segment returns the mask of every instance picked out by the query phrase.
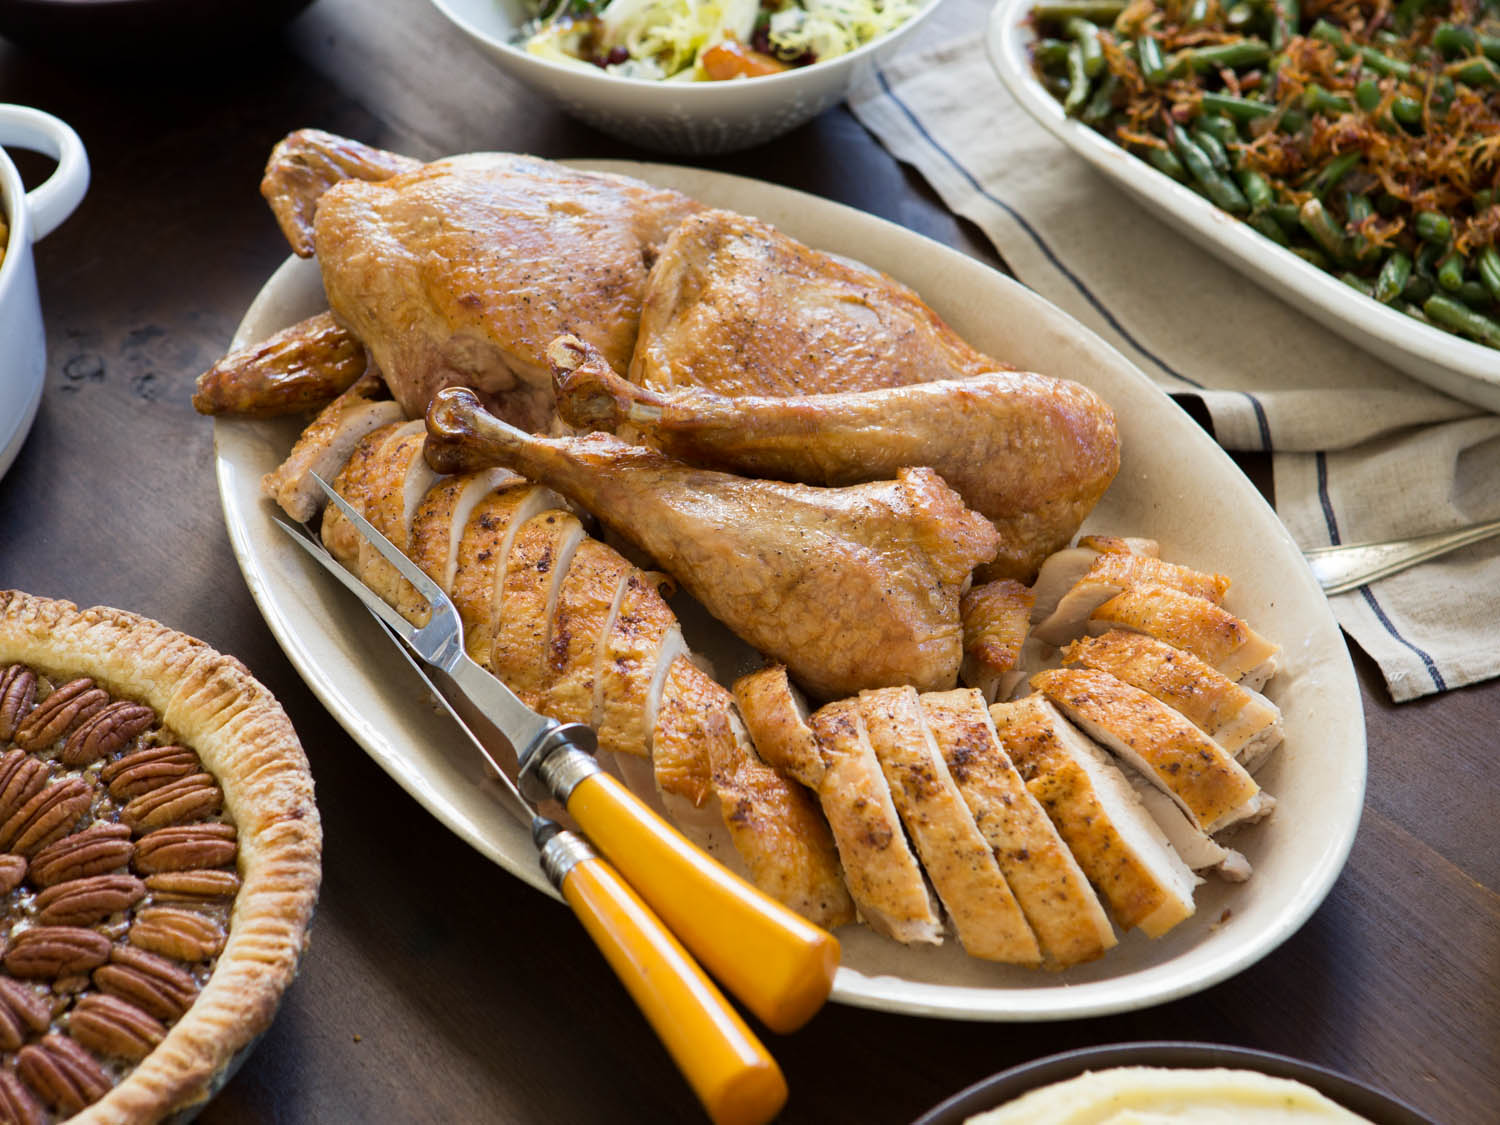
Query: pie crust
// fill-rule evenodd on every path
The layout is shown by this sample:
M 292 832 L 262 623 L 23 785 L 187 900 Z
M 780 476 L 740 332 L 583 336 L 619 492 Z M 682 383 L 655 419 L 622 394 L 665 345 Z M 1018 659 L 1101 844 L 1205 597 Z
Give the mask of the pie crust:
M 20 663 L 59 683 L 87 675 L 114 697 L 148 705 L 182 743 L 192 748 L 223 791 L 223 814 L 237 828 L 240 887 L 229 915 L 227 940 L 201 992 L 162 1041 L 108 1093 L 73 1118 L 74 1122 L 151 1122 L 204 1101 L 215 1092 L 232 1060 L 267 1028 L 303 952 L 320 882 L 321 828 L 307 762 L 291 723 L 275 699 L 238 660 L 145 617 L 104 606 L 81 610 L 71 603 L 0 590 L 0 669 Z

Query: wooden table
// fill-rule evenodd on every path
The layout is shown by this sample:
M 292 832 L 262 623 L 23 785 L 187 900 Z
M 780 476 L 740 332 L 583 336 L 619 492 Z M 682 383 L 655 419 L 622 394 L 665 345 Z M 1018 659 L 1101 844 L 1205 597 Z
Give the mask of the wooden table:
M 284 658 L 253 604 L 231 554 L 213 480 L 212 427 L 189 407 L 192 379 L 222 352 L 247 304 L 287 250 L 255 190 L 265 157 L 280 135 L 307 124 L 398 147 L 413 131 L 370 114 L 371 86 L 399 87 L 400 74 L 368 74 L 352 58 L 316 69 L 303 60 L 338 46 L 339 16 L 320 5 L 287 33 L 251 50 L 157 63 L 132 56 L 116 69 L 66 64 L 0 44 L 0 100 L 44 107 L 74 124 L 91 152 L 94 185 L 79 213 L 37 248 L 51 362 L 37 426 L 0 488 L 0 586 L 144 612 L 241 657 L 286 705 L 312 760 L 326 832 L 325 882 L 310 951 L 274 1025 L 202 1121 L 700 1121 L 699 1110 L 647 1028 L 566 911 L 500 872 L 450 834 L 390 780 L 330 718 Z M 1024 1025 L 948 1023 L 831 1006 L 801 1033 L 771 1042 L 792 1087 L 786 1122 L 902 1122 L 987 1074 L 1061 1049 L 1151 1038 L 1245 1045 L 1289 1054 L 1376 1083 L 1443 1122 L 1493 1122 L 1500 1099 L 1500 771 L 1495 768 L 1500 681 L 1395 708 L 1371 663 L 1356 651 L 1368 727 L 1370 770 L 1365 816 L 1348 866 L 1325 903 L 1295 937 L 1251 969 L 1208 991 L 1152 1010 L 1086 1021 Z M 701 163 L 836 198 L 997 261 L 840 108 L 765 149 Z M 496 125 L 467 146 L 524 149 L 543 155 L 639 156 L 496 80 Z M 21 161 L 30 183 L 46 170 L 42 160 Z M 414 43 L 413 66 L 433 63 Z

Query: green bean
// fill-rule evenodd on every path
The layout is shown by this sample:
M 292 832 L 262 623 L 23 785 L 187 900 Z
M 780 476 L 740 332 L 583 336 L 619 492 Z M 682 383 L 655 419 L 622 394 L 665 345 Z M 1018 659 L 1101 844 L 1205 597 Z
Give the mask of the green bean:
M 1494 301 L 1489 291 L 1481 282 L 1470 280 L 1465 280 L 1456 292 L 1460 300 L 1469 306 L 1483 309 L 1491 306 Z
M 1405 314 L 1425 324 L 1432 323 L 1418 305 L 1405 301 L 1397 303 L 1396 307 Z
M 1351 112 L 1352 106 L 1348 99 L 1331 93 L 1315 82 L 1305 89 L 1302 99 L 1302 106 L 1309 112 L 1329 114 L 1339 114 Z
M 1182 163 L 1173 152 L 1165 148 L 1150 147 L 1146 150 L 1145 159 L 1158 170 L 1177 180 L 1182 181 L 1187 180 L 1187 172 Z
M 1422 309 L 1429 319 L 1441 326 L 1492 347 L 1500 347 L 1500 323 L 1469 308 L 1460 301 L 1441 294 L 1434 294 L 1424 302 Z
M 1362 263 L 1370 263 L 1379 257 L 1379 252 L 1359 229 L 1363 221 L 1374 214 L 1373 205 L 1367 195 L 1362 193 L 1348 192 L 1345 198 L 1346 225 L 1350 230 L 1350 241 L 1351 251 L 1356 260 Z
M 1360 108 L 1366 112 L 1373 111 L 1378 105 L 1382 96 L 1377 82 L 1369 78 L 1361 78 L 1355 88 L 1355 94 L 1356 102 Z
M 1287 133 L 1299 133 L 1307 124 L 1307 118 L 1302 112 L 1296 109 L 1288 109 L 1282 114 L 1279 125 L 1279 131 Z
M 1080 18 L 1072 18 L 1064 22 L 1064 32 L 1079 45 L 1083 56 L 1085 72 L 1090 79 L 1097 77 L 1104 68 L 1105 62 L 1101 46 L 1099 28 L 1093 22 Z
M 1231 164 L 1227 150 L 1221 141 L 1210 133 L 1196 128 L 1192 134 L 1193 140 L 1209 159 L 1215 170 L 1225 174 L 1231 170 Z
M 1317 173 L 1310 185 L 1310 190 L 1321 199 L 1360 162 L 1364 154 L 1358 149 L 1337 155 Z
M 1209 5 L 1208 0 L 1192 0 L 1184 19 L 1184 26 L 1189 28 L 1197 26 L 1203 23 L 1207 20 L 1209 12 Z
M 1252 168 L 1242 168 L 1237 174 L 1236 178 L 1252 210 L 1258 212 L 1266 210 L 1273 202 L 1274 196 L 1269 182 L 1263 174 Z
M 1287 233 L 1296 233 L 1300 231 L 1300 211 L 1297 205 L 1292 203 L 1274 203 L 1266 210 Z
M 1389 256 L 1378 274 L 1372 295 L 1381 302 L 1389 304 L 1403 293 L 1411 277 L 1412 259 L 1401 250 L 1395 250 Z
M 1241 140 L 1239 132 L 1233 121 L 1223 115 L 1215 114 L 1204 114 L 1197 119 L 1195 127 L 1213 136 L 1225 146 L 1236 143 Z
M 1448 217 L 1437 212 L 1425 211 L 1416 214 L 1413 224 L 1415 232 L 1423 241 L 1437 245 L 1447 244 L 1452 235 L 1452 224 Z
M 1270 46 L 1263 41 L 1253 38 L 1244 38 L 1234 42 L 1184 49 L 1173 56 L 1170 69 L 1174 75 L 1190 71 L 1211 71 L 1226 67 L 1233 68 L 1258 65 L 1269 60 L 1271 56 Z
M 1083 48 L 1075 42 L 1070 45 L 1067 56 L 1067 66 L 1069 86 L 1068 92 L 1063 102 L 1063 108 L 1066 116 L 1075 116 L 1083 107 L 1089 95 L 1090 83 L 1086 70 Z
M 1372 283 L 1350 272 L 1346 271 L 1339 275 L 1339 280 L 1366 296 L 1372 297 L 1374 293 Z
M 1271 115 L 1276 111 L 1276 107 L 1266 103 L 1220 93 L 1203 93 L 1200 103 L 1203 111 L 1223 114 L 1239 121 L 1250 121 Z
M 1069 43 L 1063 40 L 1051 38 L 1044 38 L 1037 41 L 1033 48 L 1033 57 L 1037 63 L 1045 69 L 1052 69 L 1065 65 Z
M 1113 73 L 1107 73 L 1097 87 L 1089 102 L 1080 115 L 1080 119 L 1089 125 L 1098 125 L 1104 122 L 1114 110 L 1114 97 L 1119 85 L 1119 77 Z
M 1320 200 L 1314 197 L 1300 207 L 1299 218 L 1303 229 L 1322 249 L 1333 260 L 1342 260 L 1347 254 L 1346 238 L 1343 231 L 1328 213 Z
M 1369 69 L 1383 75 L 1393 75 L 1404 81 L 1411 80 L 1413 71 L 1410 64 L 1392 57 L 1372 47 L 1351 45 L 1341 30 L 1325 20 L 1319 19 L 1310 30 L 1310 36 L 1335 46 L 1343 57 L 1358 55 Z
M 1405 300 L 1418 303 L 1425 301 L 1434 291 L 1434 286 L 1428 279 L 1414 272 L 1410 277 L 1403 288 L 1401 295 Z
M 1495 300 L 1500 301 L 1500 252 L 1491 244 L 1484 247 L 1480 252 L 1477 264 L 1480 280 Z
M 1078 18 L 1096 21 L 1113 20 L 1126 10 L 1128 0 L 1044 0 L 1032 7 L 1033 17 L 1038 21 L 1062 23 L 1071 18 Z
M 1213 202 L 1224 210 L 1233 214 L 1242 214 L 1249 211 L 1248 202 L 1233 181 L 1216 170 L 1205 153 L 1180 126 L 1172 122 L 1169 126 L 1169 135 L 1175 151 L 1189 172 Z
M 1463 286 L 1466 261 L 1463 255 L 1455 251 L 1447 256 L 1438 267 L 1437 279 L 1440 286 L 1451 292 L 1458 292 Z
M 1297 247 L 1293 246 L 1292 252 L 1313 266 L 1325 272 L 1331 271 L 1331 264 L 1327 256 L 1319 250 L 1308 247 Z
M 1494 61 L 1500 62 L 1500 37 L 1480 34 L 1478 38 L 1479 48 L 1482 54 Z
M 1428 0 L 1401 0 L 1397 8 L 1395 15 L 1397 23 L 1403 28 L 1409 27 L 1427 5 Z
M 1299 0 L 1273 0 L 1271 43 L 1272 49 L 1278 52 L 1283 50 L 1290 39 L 1298 34 L 1300 19 L 1300 11 Z
M 1136 39 L 1137 57 L 1143 76 L 1148 83 L 1155 85 L 1163 84 L 1168 79 L 1168 70 L 1157 40 L 1148 35 Z
M 1494 63 L 1484 56 L 1480 56 L 1451 64 L 1445 70 L 1445 75 L 1472 87 L 1485 87 L 1494 88 L 1500 85 L 1500 71 L 1497 71 Z
M 1473 55 L 1477 47 L 1477 36 L 1471 28 L 1445 24 L 1436 28 L 1432 37 L 1433 46 L 1445 56 L 1451 58 Z
M 1264 236 L 1282 246 L 1289 246 L 1289 239 L 1279 224 L 1267 214 L 1258 213 L 1252 215 L 1245 220 L 1251 227 Z
M 1403 124 L 1410 125 L 1422 124 L 1422 105 L 1418 100 L 1407 96 L 1399 96 L 1394 99 L 1392 106 L 1392 112 L 1395 118 Z
M 1487 209 L 1494 203 L 1494 193 L 1492 189 L 1482 189 L 1474 193 L 1471 201 L 1475 215 Z

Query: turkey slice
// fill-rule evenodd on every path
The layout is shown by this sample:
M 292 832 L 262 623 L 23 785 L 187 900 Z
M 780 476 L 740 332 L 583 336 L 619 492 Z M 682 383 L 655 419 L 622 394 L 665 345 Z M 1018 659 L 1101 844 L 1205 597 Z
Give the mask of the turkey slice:
M 1253 690 L 1260 690 L 1275 672 L 1279 646 L 1258 635 L 1245 621 L 1208 600 L 1162 586 L 1137 586 L 1124 590 L 1092 611 L 1087 628 L 1095 636 L 1116 627 L 1146 634 L 1193 654 L 1232 679 Z
M 1194 913 L 1193 889 L 1200 881 L 1172 848 L 1165 834 L 1147 812 L 1128 780 L 1105 752 L 1080 733 L 1039 694 L 1018 701 L 991 705 L 990 712 L 1002 741 L 1034 797 L 1041 803 L 1086 875 L 1103 898 L 1117 923 L 1126 930 L 1137 927 L 1155 939 Z

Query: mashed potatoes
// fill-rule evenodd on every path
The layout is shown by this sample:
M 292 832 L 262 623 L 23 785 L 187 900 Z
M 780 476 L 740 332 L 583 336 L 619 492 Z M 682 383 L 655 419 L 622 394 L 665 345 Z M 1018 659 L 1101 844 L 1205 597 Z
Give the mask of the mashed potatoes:
M 1229 1069 L 1170 1069 L 1146 1067 L 1124 1067 L 1092 1072 L 1031 1092 L 1003 1106 L 971 1118 L 965 1125 L 1168 1125 L 1191 1122 L 1195 1125 L 1311 1125 L 1315 1123 L 1370 1124 L 1303 1084 L 1250 1071 Z

